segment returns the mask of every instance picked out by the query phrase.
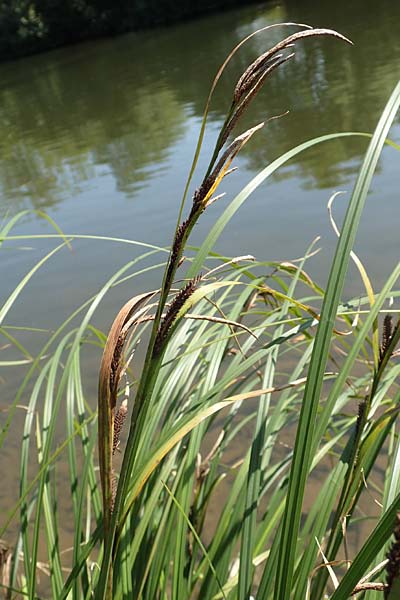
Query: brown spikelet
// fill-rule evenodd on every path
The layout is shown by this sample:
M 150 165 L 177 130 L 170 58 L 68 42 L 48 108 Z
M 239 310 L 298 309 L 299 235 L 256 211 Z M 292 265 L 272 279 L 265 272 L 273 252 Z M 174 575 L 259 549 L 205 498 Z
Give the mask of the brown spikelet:
M 355 426 L 355 442 L 354 467 L 358 463 L 359 453 L 359 442 L 365 425 L 367 414 L 367 406 L 368 406 L 366 397 L 358 403 L 358 411 L 357 420 Z
M 246 94 L 250 90 L 261 81 L 265 80 L 267 76 L 271 74 L 275 69 L 295 56 L 295 53 L 293 52 L 286 56 L 279 54 L 272 59 L 269 52 L 268 52 L 255 61 L 245 72 L 239 80 L 234 92 L 234 99 L 238 104 Z M 266 60 L 262 60 L 262 57 L 268 55 L 270 57 Z M 291 43 L 288 47 L 294 46 Z
M 188 220 L 184 220 L 179 226 L 176 233 L 173 246 L 172 253 L 172 261 L 176 261 L 182 250 L 183 242 L 186 231 L 188 227 Z
M 229 118 L 219 136 L 216 147 L 216 155 L 221 150 L 231 132 L 250 102 L 260 90 L 268 76 L 280 66 L 294 57 L 294 53 L 287 54 L 283 53 L 290 48 L 294 47 L 296 42 L 303 38 L 325 36 L 323 35 L 332 36 L 351 44 L 350 40 L 333 30 L 329 29 L 315 29 L 311 28 L 306 30 L 295 33 L 289 36 L 261 55 L 249 65 L 239 79 L 235 87 Z
M 177 229 L 174 239 L 171 253 L 168 265 L 167 276 L 167 281 L 172 281 L 174 274 L 176 270 L 179 265 L 181 259 L 181 255 L 185 244 L 185 237 L 188 230 L 189 224 L 189 218 L 180 224 Z
M 391 339 L 390 341 L 392 342 L 394 337 L 396 336 L 398 337 L 400 326 L 400 319 L 399 319 L 396 324 L 394 328 L 392 334 Z M 395 350 L 395 348 L 392 348 L 392 357 L 394 356 L 398 356 L 399 354 L 399 350 Z
M 392 338 L 393 332 L 392 315 L 388 314 L 384 317 L 382 335 L 382 340 L 380 348 L 380 361 L 382 359 L 388 349 L 390 342 Z
M 364 399 L 358 403 L 358 413 L 356 425 L 356 435 L 357 437 L 360 433 L 360 429 L 362 425 L 363 421 L 365 417 L 367 407 L 367 403 L 366 399 Z
M 199 188 L 195 190 L 194 195 L 193 193 L 192 208 L 188 220 L 190 221 L 202 211 L 204 203 L 203 202 L 206 195 L 210 186 L 208 179 L 203 182 Z
M 387 579 L 387 588 L 385 589 L 384 596 L 385 600 L 389 598 L 391 590 L 396 580 L 398 580 L 400 576 L 400 513 L 397 513 L 396 520 L 393 532 L 394 538 L 395 538 L 387 555 L 388 561 L 386 568 L 387 574 L 386 581 Z
M 187 283 L 175 296 L 165 316 L 160 325 L 155 344 L 155 352 L 159 353 L 168 334 L 179 312 L 185 303 L 194 292 L 196 290 L 200 275 Z
M 113 445 L 112 454 L 114 455 L 119 447 L 120 441 L 120 436 L 124 423 L 126 419 L 128 410 L 127 405 L 127 400 L 125 399 L 122 403 L 115 415 L 114 420 L 114 424 Z
M 237 103 L 259 78 L 269 72 L 270 72 L 279 66 L 281 59 L 285 56 L 282 54 L 278 54 L 272 59 L 268 60 L 258 68 L 253 69 L 246 78 L 244 77 L 245 73 L 243 74 L 236 87 L 234 91 L 234 99 Z M 294 53 L 291 54 L 294 56 Z
M 400 318 L 394 327 L 392 323 L 392 315 L 386 315 L 383 322 L 382 339 L 380 347 L 379 356 L 379 364 L 381 365 L 384 360 L 393 357 L 399 356 L 400 352 L 394 349 L 399 339 Z M 389 352 L 390 356 L 387 356 Z
M 122 357 L 122 353 L 124 345 L 125 340 L 125 336 L 121 333 L 116 343 L 111 363 L 110 376 L 110 389 L 111 393 L 114 393 L 119 383 L 119 373 L 121 369 Z
M 230 171 L 229 167 L 232 161 L 247 142 L 253 135 L 257 131 L 263 127 L 264 123 L 263 122 L 247 130 L 235 138 L 229 145 L 220 158 L 210 174 L 203 183 L 199 190 L 199 193 L 196 202 L 201 204 L 204 209 L 206 206 L 209 198 L 207 196 L 219 177 L 223 177 Z M 231 129 L 230 128 L 228 132 L 223 138 L 223 144 Z
M 111 491 L 110 514 L 111 513 L 112 514 L 114 509 L 115 501 L 118 485 L 118 479 L 113 470 L 112 472 Z
M 289 60 L 294 56 L 294 52 L 286 57 L 273 63 L 261 73 L 257 72 L 253 74 L 249 80 L 244 84 L 240 91 L 240 95 L 238 98 L 237 106 L 231 118 L 227 124 L 221 138 L 220 142 L 221 146 L 225 143 L 230 134 L 235 127 L 240 118 L 250 103 L 261 89 L 267 76 L 278 67 Z
M 234 98 L 239 99 L 243 94 L 243 90 L 246 90 L 246 84 L 251 79 L 254 74 L 262 72 L 271 65 L 271 59 L 280 52 L 291 47 L 299 40 L 303 38 L 328 35 L 338 38 L 351 44 L 351 41 L 337 32 L 329 29 L 316 28 L 314 29 L 309 29 L 294 33 L 277 44 L 272 48 L 258 57 L 255 61 L 252 62 L 239 79 L 234 92 Z

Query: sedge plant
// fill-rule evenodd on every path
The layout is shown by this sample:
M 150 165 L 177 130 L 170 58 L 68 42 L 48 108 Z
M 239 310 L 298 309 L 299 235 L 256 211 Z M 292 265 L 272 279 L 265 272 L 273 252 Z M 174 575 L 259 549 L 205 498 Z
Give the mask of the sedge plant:
M 397 382 L 400 366 L 396 361 L 400 324 L 388 311 L 388 299 L 398 299 L 399 263 L 377 294 L 360 260 L 351 250 L 378 158 L 387 141 L 388 133 L 400 102 L 400 84 L 394 89 L 373 135 L 358 133 L 331 134 L 302 143 L 264 168 L 229 204 L 193 257 L 186 258 L 190 234 L 204 211 L 219 199 L 224 178 L 234 171 L 233 160 L 263 123 L 235 136 L 241 117 L 270 75 L 294 57 L 294 46 L 309 37 L 332 36 L 342 43 L 350 41 L 336 31 L 303 27 L 254 60 L 239 79 L 204 177 L 194 194 L 186 215 L 187 198 L 203 139 L 212 94 L 225 67 L 248 37 L 231 52 L 213 82 L 170 250 L 130 240 L 117 241 L 147 247 L 145 252 L 116 271 L 96 295 L 73 312 L 48 339 L 35 358 L 19 343 L 6 321 L 7 313 L 41 265 L 79 236 L 57 232 L 45 237 L 61 239 L 61 243 L 26 275 L 0 310 L 1 334 L 19 349 L 29 367 L 6 418 L 0 444 L 5 441 L 21 399 L 28 395 L 20 468 L 20 498 L 2 526 L 1 538 L 14 518 L 20 517 L 15 546 L 5 555 L 2 586 L 7 597 L 38 597 L 39 541 L 45 531 L 51 597 L 59 599 L 216 599 L 341 600 L 362 593 L 367 600 L 399 598 L 400 445 L 396 428 L 400 396 Z M 330 216 L 339 238 L 325 292 L 307 275 L 307 261 L 316 253 L 315 241 L 299 261 L 270 263 L 248 256 L 222 257 L 212 249 L 231 218 L 259 185 L 287 161 L 310 147 L 350 134 L 371 138 L 340 232 Z M 94 313 L 106 294 L 151 269 L 163 270 L 160 288 L 131 297 L 116 315 L 107 337 L 92 324 Z M 63 455 L 69 469 L 74 540 L 68 568 L 60 541 L 57 508 L 56 462 Z M 89 343 L 102 347 L 97 412 L 86 401 L 80 357 Z M 365 515 L 374 523 L 356 555 L 349 555 L 346 533 L 360 521 L 364 489 L 380 498 L 379 515 Z M 365 288 L 365 297 L 340 302 L 349 260 L 355 261 Z M 35 237 L 10 235 L 21 214 L 2 227 L 1 241 Z M 55 430 L 63 405 L 66 411 L 66 436 L 60 443 Z M 144 363 L 136 380 L 131 366 L 143 344 Z M 375 467 L 380 453 L 385 453 L 384 477 L 376 483 Z M 306 485 L 313 485 L 314 503 L 305 511 Z M 249 430 L 251 443 L 237 457 L 235 453 Z M 33 451 L 39 467 L 33 478 L 28 468 Z M 160 253 L 164 260 L 148 267 L 146 260 Z M 118 242 L 104 237 L 103 243 Z

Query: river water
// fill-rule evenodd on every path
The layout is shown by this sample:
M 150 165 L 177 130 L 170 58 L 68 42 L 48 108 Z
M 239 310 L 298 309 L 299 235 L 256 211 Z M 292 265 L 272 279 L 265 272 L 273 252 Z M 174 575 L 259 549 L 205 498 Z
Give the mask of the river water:
M 217 69 L 231 49 L 248 33 L 275 22 L 292 21 L 336 29 L 354 41 L 353 48 L 335 39 L 323 38 L 298 43 L 295 59 L 271 75 L 237 132 L 288 110 L 287 116 L 270 122 L 250 142 L 236 162 L 240 169 L 226 180 L 226 196 L 210 207 L 201 219 L 190 242 L 197 245 L 236 193 L 260 170 L 285 151 L 310 138 L 337 131 L 373 131 L 382 110 L 400 75 L 400 2 L 362 0 L 323 2 L 291 0 L 258 4 L 168 28 L 87 43 L 0 65 L 0 211 L 5 220 L 23 209 L 41 209 L 51 216 L 65 233 L 109 236 L 168 246 L 174 229 L 179 203 L 195 147 L 205 100 Z M 348 191 L 337 199 L 335 210 L 339 223 L 367 145 L 366 138 L 354 137 L 328 142 L 298 156 L 267 181 L 248 200 L 217 242 L 216 250 L 227 255 L 252 254 L 264 260 L 290 260 L 303 255 L 310 242 L 319 234 L 321 251 L 309 264 L 310 273 L 324 285 L 335 241 L 325 207 L 333 191 Z M 143 252 L 142 247 L 83 239 L 73 241 L 73 253 L 65 249 L 42 267 L 7 316 L 7 325 L 52 329 L 92 294 L 124 263 Z M 355 245 L 377 289 L 381 285 L 399 257 L 399 152 L 387 147 L 381 159 Z M 233 87 L 242 71 L 257 55 L 294 29 L 274 29 L 252 38 L 232 61 L 214 95 L 203 149 L 194 185 L 199 182 L 230 101 Z M 57 242 L 37 239 L 8 242 L 2 247 L 1 274 L 3 301 L 30 268 Z M 97 312 L 93 323 L 105 331 L 117 310 L 128 297 L 158 285 L 159 272 L 153 272 L 110 293 Z M 14 234 L 44 234 L 54 232 L 47 222 L 31 211 L 19 223 Z M 2 409 L 12 401 L 22 372 L 16 367 L 1 372 Z M 46 334 L 38 332 L 20 337 L 34 354 Z M 346 290 L 347 295 L 362 293 L 361 284 L 352 271 Z M 1 474 L 12 496 L 16 490 L 15 471 Z M 18 435 L 6 453 L 10 465 L 17 460 Z M 10 347 L 1 350 L 1 361 L 18 355 Z M 97 364 L 87 371 L 88 381 L 95 381 Z M 400 130 L 396 123 L 390 135 L 398 143 Z M 0 500 L 1 507 L 10 506 L 9 495 Z

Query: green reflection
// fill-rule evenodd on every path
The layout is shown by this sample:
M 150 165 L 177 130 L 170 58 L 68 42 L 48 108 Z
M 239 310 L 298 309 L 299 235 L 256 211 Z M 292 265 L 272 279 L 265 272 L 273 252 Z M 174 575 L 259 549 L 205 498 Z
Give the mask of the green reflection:
M 170 145 L 182 134 L 184 123 L 183 110 L 174 92 L 162 80 L 148 79 L 145 64 L 137 60 L 133 67 L 131 55 L 124 55 L 125 64 L 118 63 L 119 55 L 110 43 L 97 48 L 71 48 L 3 66 L 1 75 L 4 85 L 0 91 L 0 191 L 5 199 L 17 209 L 26 199 L 36 207 L 48 207 L 80 191 L 82 184 L 96 177 L 96 167 L 100 166 L 102 171 L 111 172 L 118 188 L 127 191 L 145 179 L 144 168 L 163 159 Z
M 76 46 L 0 66 L 0 191 L 5 205 L 17 209 L 26 204 L 46 208 L 77 195 L 87 183 L 96 187 L 94 179 L 104 173 L 112 175 L 117 190 L 131 196 L 169 156 L 174 170 L 174 146 L 178 143 L 187 156 L 193 152 L 193 134 L 186 148 L 183 135 L 190 125 L 189 116 L 200 118 L 211 80 L 225 56 L 240 39 L 251 31 L 270 23 L 289 20 L 336 28 L 356 42 L 353 48 L 329 39 L 310 40 L 298 45 L 295 59 L 273 74 L 242 124 L 242 129 L 289 109 L 289 115 L 269 123 L 244 151 L 248 168 L 258 170 L 289 148 L 306 139 L 332 131 L 371 130 L 396 80 L 400 55 L 400 44 L 397 25 L 400 17 L 400 4 L 387 1 L 373 2 L 339 0 L 333 8 L 330 3 L 288 1 L 229 12 L 172 28 Z M 308 187 L 333 187 L 347 180 L 366 144 L 360 139 L 346 139 L 332 143 L 329 152 L 307 154 L 292 166 L 279 174 L 281 178 L 298 175 Z M 232 84 L 255 56 L 291 30 L 275 30 L 253 38 L 235 58 L 217 88 L 211 111 L 211 119 L 220 121 L 230 103 Z M 180 193 L 182 181 L 176 185 Z

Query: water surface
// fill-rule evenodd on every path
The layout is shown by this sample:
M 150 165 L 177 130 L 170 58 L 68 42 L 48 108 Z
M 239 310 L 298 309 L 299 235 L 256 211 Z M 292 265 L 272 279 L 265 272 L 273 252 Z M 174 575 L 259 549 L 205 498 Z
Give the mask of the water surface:
M 277 71 L 269 80 L 236 133 L 289 109 L 288 116 L 269 122 L 247 146 L 237 161 L 240 170 L 225 181 L 226 197 L 212 206 L 201 218 L 191 241 L 199 244 L 214 221 L 238 191 L 263 167 L 287 150 L 312 137 L 338 131 L 372 131 L 400 73 L 400 4 L 388 0 L 374 1 L 301 2 L 287 1 L 260 4 L 169 28 L 88 43 L 0 65 L 0 207 L 4 219 L 23 209 L 44 209 L 67 234 L 91 234 L 129 239 L 163 246 L 169 244 L 175 224 L 177 210 L 196 143 L 204 105 L 213 76 L 229 51 L 245 36 L 260 27 L 282 21 L 293 21 L 334 28 L 354 40 L 353 48 L 328 37 L 299 43 L 294 60 Z M 325 209 L 331 193 L 341 189 L 349 193 L 337 199 L 336 214 L 340 221 L 368 141 L 356 136 L 326 143 L 291 161 L 251 196 L 218 241 L 216 250 L 227 255 L 252 254 L 264 260 L 290 260 L 303 255 L 310 242 L 319 234 L 322 251 L 310 262 L 309 271 L 324 284 L 335 241 Z M 53 329 L 90 296 L 123 264 L 143 252 L 142 247 L 75 239 L 72 252 L 61 250 L 34 278 L 7 317 L 7 325 Z M 400 154 L 391 148 L 385 148 L 362 221 L 356 246 L 377 289 L 398 260 L 398 228 L 400 213 L 398 199 Z M 232 61 L 215 93 L 195 183 L 200 180 L 239 75 L 257 55 L 292 30 L 273 30 L 253 38 Z M 25 273 L 56 243 L 45 239 L 5 243 L 0 263 L 3 301 Z M 120 305 L 133 294 L 158 285 L 159 272 L 153 271 L 111 292 L 97 312 L 93 323 L 105 331 Z M 11 402 L 23 373 L 17 368 L 3 370 L 1 376 L 2 408 Z M 43 234 L 53 232 L 47 223 L 36 214 L 30 213 L 18 224 L 15 234 Z M 86 383 L 94 401 L 97 356 L 87 359 Z M 33 353 L 42 345 L 45 334 L 19 335 Z M 1 474 L 10 494 L 16 494 L 16 471 Z M 15 465 L 19 433 L 13 435 L 5 455 Z M 352 276 L 345 291 L 347 296 L 363 291 L 357 276 Z M 390 136 L 399 143 L 399 125 L 395 125 Z M 8 347 L 0 354 L 4 361 L 14 354 Z M 162 253 L 143 264 L 164 260 Z M 1 506 L 10 506 L 10 497 L 1 499 Z

